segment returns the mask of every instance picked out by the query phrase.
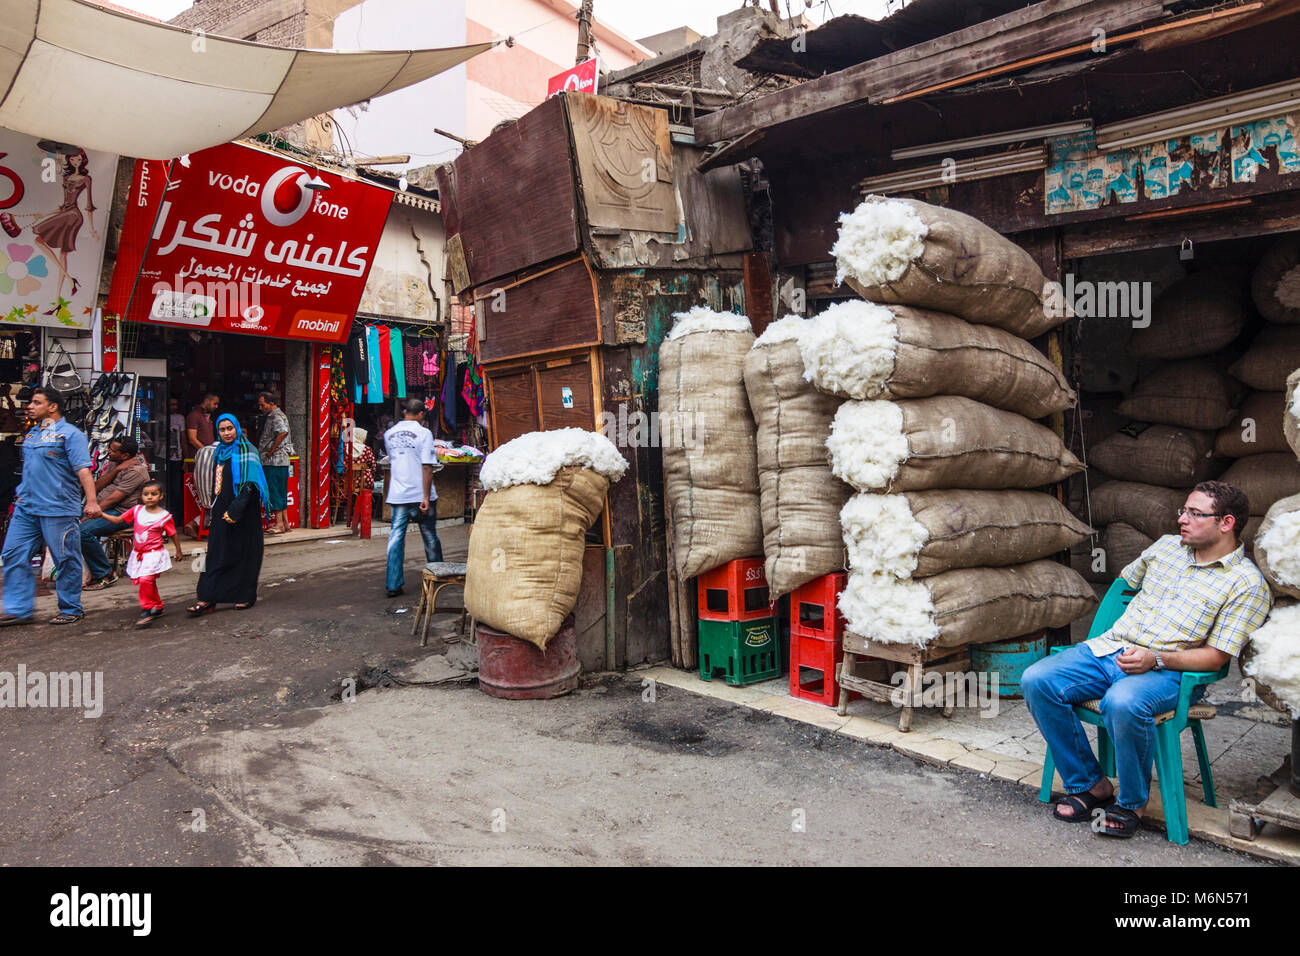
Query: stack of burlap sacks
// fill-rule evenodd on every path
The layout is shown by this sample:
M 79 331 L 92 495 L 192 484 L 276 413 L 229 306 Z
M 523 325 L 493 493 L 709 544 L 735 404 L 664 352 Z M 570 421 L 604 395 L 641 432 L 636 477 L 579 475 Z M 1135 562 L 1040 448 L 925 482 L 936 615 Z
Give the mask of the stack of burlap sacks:
M 850 574 L 839 604 L 850 630 L 868 639 L 887 643 L 948 647 L 1006 639 L 1067 624 L 1097 604 L 1091 588 L 1070 568 L 1049 558 L 1091 533 L 1051 495 L 1031 490 L 1063 480 L 1083 467 L 1053 431 L 1030 420 L 1073 406 L 1075 395 L 1060 372 L 1026 341 L 1059 323 L 1042 304 L 1046 280 L 1028 253 L 969 216 L 914 201 L 871 197 L 845 216 L 834 249 L 840 277 L 867 301 L 837 304 L 809 322 L 788 317 L 758 343 L 749 363 L 765 369 L 779 364 L 789 384 L 797 350 L 805 378 L 820 395 L 805 391 L 799 401 L 818 411 L 822 431 L 832 408 L 828 395 L 841 401 L 829 422 L 830 472 L 856 491 L 841 510 L 840 521 Z M 785 583 L 826 572 L 825 564 L 808 563 L 811 542 L 773 538 L 768 527 L 769 567 L 782 574 L 788 552 L 806 552 Z M 816 537 L 823 545 L 828 531 L 827 504 L 841 500 L 847 491 L 834 484 L 823 465 L 820 477 L 802 485 L 825 488 Z M 767 375 L 746 375 L 756 413 Z M 803 468 L 810 469 L 815 451 L 807 440 L 800 444 Z
M 1249 497 L 1252 517 L 1242 532 L 1249 547 L 1267 510 L 1279 499 L 1300 492 L 1300 466 L 1288 450 L 1281 423 L 1286 374 L 1300 362 L 1300 325 L 1269 324 L 1243 347 L 1239 340 L 1249 318 L 1245 278 L 1225 269 L 1192 274 L 1166 289 L 1156 300 L 1149 325 L 1134 331 L 1127 348 L 1130 355 L 1142 360 L 1159 360 L 1161 364 L 1142 378 L 1116 410 L 1131 422 L 1090 449 L 1089 464 L 1111 479 L 1091 489 L 1091 510 L 1079 513 L 1101 529 L 1102 565 L 1090 554 L 1079 554 L 1080 567 L 1095 581 L 1108 581 L 1161 535 L 1177 532 L 1176 513 L 1195 483 L 1214 476 L 1241 488 Z M 1255 272 L 1255 299 L 1262 315 L 1272 323 L 1290 321 L 1286 312 L 1267 307 L 1264 291 L 1275 286 L 1261 278 L 1271 271 L 1267 256 Z

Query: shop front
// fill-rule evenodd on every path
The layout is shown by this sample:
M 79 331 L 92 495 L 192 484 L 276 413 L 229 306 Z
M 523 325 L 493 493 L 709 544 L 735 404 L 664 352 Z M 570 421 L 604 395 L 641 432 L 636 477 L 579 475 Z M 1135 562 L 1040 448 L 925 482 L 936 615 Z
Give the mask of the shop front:
M 330 522 L 329 491 L 338 435 L 327 366 L 334 346 L 346 343 L 392 200 L 392 191 L 263 149 L 231 143 L 190 155 L 187 162 L 137 161 L 106 311 L 116 320 L 117 356 L 116 369 L 139 376 L 142 399 L 137 406 L 142 442 L 155 470 L 168 472 L 171 486 L 189 469 L 190 447 L 182 420 L 214 395 L 218 413 L 232 413 L 251 442 L 260 443 L 266 416 L 258 399 L 266 392 L 288 417 L 293 454 L 290 460 L 288 518 L 290 525 L 326 526 Z M 187 520 L 196 506 L 187 499 Z

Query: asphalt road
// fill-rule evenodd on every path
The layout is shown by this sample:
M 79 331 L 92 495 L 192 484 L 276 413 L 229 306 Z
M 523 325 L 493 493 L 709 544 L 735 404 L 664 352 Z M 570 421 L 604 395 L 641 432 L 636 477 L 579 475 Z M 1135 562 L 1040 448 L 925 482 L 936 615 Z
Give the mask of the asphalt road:
M 133 593 L 128 586 L 98 595 L 82 626 L 17 628 L 0 632 L 0 671 L 103 671 L 104 711 L 95 720 L 66 709 L 0 709 L 0 864 L 205 864 L 605 864 L 1244 865 L 1251 859 L 1202 843 L 1176 848 L 1150 830 L 1131 841 L 1103 840 L 1084 827 L 1059 824 L 1020 787 L 933 767 L 798 723 L 661 686 L 649 701 L 636 674 L 592 676 L 581 691 L 557 701 L 502 702 L 480 694 L 472 680 L 427 686 L 371 687 L 385 672 L 435 679 L 455 672 L 441 656 L 464 645 L 419 647 L 410 634 L 412 600 L 385 601 L 380 570 L 384 540 L 271 548 L 257 607 L 189 620 L 179 610 L 192 590 L 194 575 L 173 571 L 163 584 L 170 611 L 147 631 L 133 631 Z M 463 530 L 447 529 L 448 558 L 464 552 Z M 341 693 L 349 676 L 358 682 L 356 696 Z

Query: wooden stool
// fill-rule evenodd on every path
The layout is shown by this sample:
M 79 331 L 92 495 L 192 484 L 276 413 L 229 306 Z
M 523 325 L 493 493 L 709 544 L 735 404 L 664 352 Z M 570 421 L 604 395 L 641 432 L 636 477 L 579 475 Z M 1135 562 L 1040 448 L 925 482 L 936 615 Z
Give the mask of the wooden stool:
M 444 587 L 455 586 L 464 588 L 467 565 L 463 563 L 439 562 L 431 562 L 426 565 L 422 575 L 421 597 L 416 612 L 412 634 L 421 630 L 421 618 L 424 618 L 420 646 L 426 646 L 431 619 L 436 610 L 437 596 Z M 461 617 L 459 628 L 461 637 L 464 638 L 467 613 L 462 600 Z
M 110 573 L 111 577 L 117 577 L 124 569 L 133 547 L 133 531 L 129 526 L 124 529 L 103 537 L 102 541 L 106 556 L 110 565 Z
M 873 642 L 846 630 L 843 639 L 844 652 L 839 677 L 841 692 L 838 714 L 846 715 L 850 690 L 875 701 L 901 706 L 899 731 L 910 732 L 914 707 L 923 702 L 923 682 L 925 675 L 952 672 L 964 672 L 970 669 L 969 651 L 965 648 L 924 648 L 908 645 Z M 866 679 L 853 673 L 853 666 L 860 655 L 907 665 L 906 676 L 901 685 Z M 946 689 L 942 714 L 951 718 L 955 708 L 954 693 Z

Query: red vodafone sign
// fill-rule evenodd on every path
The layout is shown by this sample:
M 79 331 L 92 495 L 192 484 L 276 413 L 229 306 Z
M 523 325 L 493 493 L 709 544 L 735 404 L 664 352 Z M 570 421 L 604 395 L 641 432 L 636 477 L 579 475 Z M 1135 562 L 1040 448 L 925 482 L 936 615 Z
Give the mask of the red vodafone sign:
M 234 144 L 228 144 L 188 155 L 188 165 L 182 161 L 137 161 L 107 308 L 127 320 L 270 337 L 332 342 L 345 342 L 393 199 L 390 191 L 300 163 L 286 156 Z
M 570 91 L 596 94 L 599 72 L 598 57 L 593 57 L 572 68 L 549 78 L 547 99 L 560 92 Z

